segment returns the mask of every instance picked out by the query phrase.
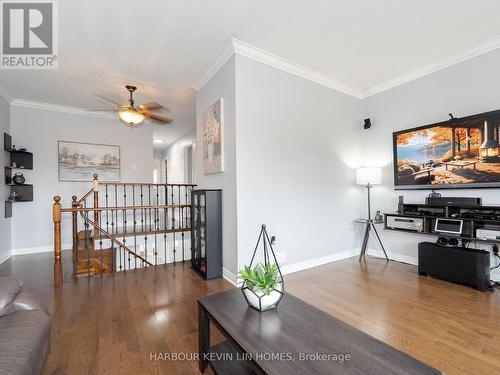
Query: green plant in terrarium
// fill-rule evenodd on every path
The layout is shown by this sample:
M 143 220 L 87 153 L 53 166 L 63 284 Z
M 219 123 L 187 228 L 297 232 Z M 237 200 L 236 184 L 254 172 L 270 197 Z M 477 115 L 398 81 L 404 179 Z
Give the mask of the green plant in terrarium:
M 273 289 L 275 289 L 278 285 L 280 280 L 279 278 L 280 274 L 277 264 L 259 264 L 252 268 L 246 265 L 239 273 L 240 278 L 244 281 L 249 289 L 254 292 L 260 292 L 265 295 L 269 295 Z

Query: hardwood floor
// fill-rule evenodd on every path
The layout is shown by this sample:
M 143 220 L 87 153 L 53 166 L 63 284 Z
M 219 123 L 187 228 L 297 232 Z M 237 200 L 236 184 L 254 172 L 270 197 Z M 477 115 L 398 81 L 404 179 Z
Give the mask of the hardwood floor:
M 355 257 L 286 276 L 287 290 L 303 300 L 384 342 L 448 374 L 478 375 L 483 374 L 500 374 L 500 357 L 498 353 L 500 342 L 500 289 L 494 292 L 480 292 L 468 287 L 454 284 L 424 276 L 418 276 L 416 266 L 393 262 L 387 263 L 379 258 L 370 258 L 360 264 Z
M 44 369 L 44 374 L 193 374 L 198 373 L 196 361 L 183 361 L 151 360 L 150 355 L 178 352 L 187 353 L 198 353 L 197 320 L 197 298 L 232 288 L 231 284 L 222 279 L 205 282 L 190 270 L 187 263 L 120 273 L 87 279 L 72 280 L 70 275 L 71 265 L 68 261 L 72 256 L 66 252 L 63 256 L 65 273 L 62 287 L 54 288 L 52 282 L 53 254 L 40 254 L 14 257 L 0 266 L 0 276 L 11 274 L 20 277 L 25 283 L 25 288 L 40 297 L 43 306 L 48 309 L 51 316 L 51 352 Z M 215 342 L 221 340 L 223 336 L 214 336 Z
M 37 294 L 52 316 L 51 353 L 44 369 L 44 374 L 198 374 L 196 361 L 151 361 L 150 353 L 197 352 L 197 313 L 196 298 L 232 288 L 232 285 L 222 279 L 206 282 L 191 272 L 187 264 L 170 265 L 163 268 L 143 270 L 74 281 L 70 279 L 69 254 L 64 254 L 65 281 L 62 287 L 54 289 L 52 285 L 52 253 L 25 256 L 17 256 L 0 265 L 0 276 L 14 274 L 25 281 L 25 288 Z M 481 293 L 473 289 L 418 275 L 414 266 L 372 258 L 361 264 L 354 258 L 344 260 L 285 276 L 287 291 L 334 316 L 403 351 L 449 374 L 500 374 L 500 358 L 498 351 L 500 340 L 500 291 Z M 220 335 L 215 335 L 214 341 L 221 340 Z

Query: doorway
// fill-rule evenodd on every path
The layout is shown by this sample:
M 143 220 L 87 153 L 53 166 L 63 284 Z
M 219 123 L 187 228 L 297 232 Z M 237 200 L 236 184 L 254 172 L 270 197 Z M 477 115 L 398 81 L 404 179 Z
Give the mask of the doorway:
M 193 144 L 192 144 L 185 146 L 185 156 L 184 161 L 185 159 L 184 174 L 185 178 L 184 179 L 186 184 L 192 184 L 194 180 L 194 170 L 193 155 L 194 157 L 193 148 Z

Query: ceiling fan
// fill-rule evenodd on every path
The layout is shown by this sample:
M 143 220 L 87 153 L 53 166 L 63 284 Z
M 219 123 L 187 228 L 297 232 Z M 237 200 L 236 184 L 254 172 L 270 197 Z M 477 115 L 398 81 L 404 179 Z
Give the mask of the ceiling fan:
M 137 86 L 127 85 L 124 87 L 128 90 L 129 94 L 128 104 L 124 105 L 103 96 L 94 93 L 94 95 L 115 105 L 117 107 L 109 110 L 91 110 L 94 111 L 111 111 L 117 113 L 120 120 L 131 127 L 138 127 L 142 125 L 145 119 L 151 120 L 159 124 L 169 124 L 173 122 L 173 120 L 167 117 L 151 112 L 165 107 L 156 102 L 149 102 L 136 106 L 133 97 L 133 93 L 137 90 Z

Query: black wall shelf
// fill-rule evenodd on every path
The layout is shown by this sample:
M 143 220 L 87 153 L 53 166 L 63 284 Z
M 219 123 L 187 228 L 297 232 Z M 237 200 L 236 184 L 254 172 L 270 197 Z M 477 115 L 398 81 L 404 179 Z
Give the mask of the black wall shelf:
M 12 217 L 12 204 L 18 202 L 29 202 L 33 201 L 33 185 L 29 184 L 14 184 L 13 179 L 16 170 L 18 174 L 21 170 L 33 170 L 33 154 L 27 151 L 13 150 L 12 147 L 12 139 L 10 135 L 4 132 L 4 150 L 9 153 L 8 162 L 10 164 L 4 167 L 5 185 L 9 186 L 9 199 L 5 201 L 5 217 L 8 218 Z M 17 196 L 16 198 L 12 198 L 13 194 Z
M 32 170 L 33 168 L 33 154 L 29 152 L 11 150 L 10 153 L 10 165 L 8 165 L 12 168 Z

